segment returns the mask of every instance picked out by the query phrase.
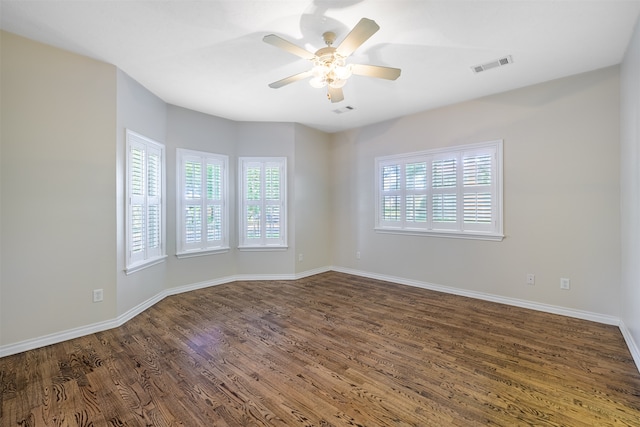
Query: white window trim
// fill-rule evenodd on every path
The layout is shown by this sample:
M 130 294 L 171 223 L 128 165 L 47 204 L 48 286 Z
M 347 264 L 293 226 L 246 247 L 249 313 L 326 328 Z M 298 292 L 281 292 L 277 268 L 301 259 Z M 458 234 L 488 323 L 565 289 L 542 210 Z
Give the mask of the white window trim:
M 163 262 L 167 258 L 166 251 L 166 167 L 165 145 L 128 129 L 126 129 L 126 173 L 125 182 L 126 188 L 125 195 L 126 199 L 125 222 L 125 274 L 128 275 Z M 134 260 L 132 256 L 132 250 L 131 207 L 132 202 L 130 169 L 131 165 L 131 151 L 133 146 L 141 146 L 145 147 L 145 154 L 149 148 L 156 150 L 160 153 L 160 173 L 161 189 L 159 199 L 161 220 L 160 229 L 160 247 L 156 254 L 143 256 L 142 259 Z M 146 253 L 148 241 L 145 240 L 145 251 Z
M 230 248 L 229 243 L 229 180 L 228 156 L 219 154 L 178 148 L 176 151 L 176 242 L 177 250 L 176 257 L 180 259 L 228 252 Z M 207 246 L 204 244 L 197 248 L 187 248 L 184 239 L 186 231 L 184 228 L 185 223 L 184 219 L 183 180 L 183 165 L 184 161 L 187 157 L 198 158 L 205 164 L 210 160 L 222 163 L 223 168 L 222 177 L 223 182 L 222 209 L 223 220 L 222 225 L 222 243 L 217 246 Z
M 146 262 L 137 263 L 127 267 L 125 270 L 125 274 L 129 275 L 136 272 L 153 266 L 162 263 L 166 260 L 167 254 L 144 261 Z
M 238 157 L 238 231 L 239 235 L 238 250 L 243 251 L 282 251 L 288 249 L 287 230 L 288 214 L 287 207 L 287 157 Z M 267 163 L 276 163 L 280 164 L 281 170 L 281 180 L 280 187 L 281 189 L 280 202 L 281 211 L 280 216 L 281 219 L 280 224 L 281 237 L 279 243 L 272 243 L 264 241 L 262 244 L 248 244 L 245 234 L 246 230 L 245 205 L 245 183 L 244 174 L 245 164 L 250 163 L 260 163 L 263 165 Z
M 379 233 L 409 235 L 496 241 L 504 240 L 503 224 L 503 140 L 496 140 L 487 142 L 409 153 L 380 157 L 375 158 L 375 231 Z M 423 227 L 407 227 L 399 226 L 395 227 L 383 224 L 381 203 L 382 199 L 381 179 L 382 175 L 381 169 L 384 164 L 390 164 L 395 161 L 405 163 L 427 159 L 432 160 L 453 155 L 460 156 L 465 152 L 483 150 L 495 150 L 495 169 L 492 182 L 492 192 L 495 197 L 493 216 L 494 225 L 491 230 L 486 231 L 457 229 L 433 228 L 430 217 L 427 224 Z M 464 224 L 461 211 L 459 208 L 457 225 Z M 457 188 L 458 194 L 458 200 L 462 200 L 460 197 L 462 185 L 458 184 Z
M 238 246 L 238 250 L 242 252 L 251 252 L 272 251 L 276 252 L 279 251 L 285 251 L 288 249 L 288 245 L 279 245 L 257 246 Z
M 217 254 L 226 253 L 230 251 L 230 247 L 223 247 L 215 249 L 194 250 L 176 253 L 176 257 L 179 259 L 183 259 L 197 257 L 210 255 Z

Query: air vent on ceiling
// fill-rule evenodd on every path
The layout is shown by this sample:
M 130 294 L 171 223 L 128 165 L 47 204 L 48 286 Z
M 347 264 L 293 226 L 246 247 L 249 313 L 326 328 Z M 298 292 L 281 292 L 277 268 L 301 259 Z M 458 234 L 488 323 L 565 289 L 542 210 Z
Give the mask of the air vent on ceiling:
M 513 62 L 512 56 L 508 55 L 504 57 L 490 62 L 470 67 L 474 73 L 479 73 L 491 69 L 499 67 L 510 64 Z
M 355 110 L 355 107 L 349 106 L 347 106 L 345 107 L 333 110 L 332 111 L 337 114 L 340 114 L 345 113 L 350 111 Z

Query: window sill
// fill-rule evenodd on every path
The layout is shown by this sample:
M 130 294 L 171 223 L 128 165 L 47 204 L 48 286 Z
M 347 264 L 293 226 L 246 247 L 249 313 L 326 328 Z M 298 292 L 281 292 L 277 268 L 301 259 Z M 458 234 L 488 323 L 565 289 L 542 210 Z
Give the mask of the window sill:
M 274 245 L 272 246 L 239 246 L 238 249 L 240 251 L 285 251 L 289 248 L 288 247 L 287 245 L 278 246 Z
M 431 237 L 451 238 L 460 239 L 495 241 L 502 241 L 506 237 L 502 234 L 475 232 L 438 231 L 430 230 L 403 229 L 375 228 L 376 232 L 384 234 L 390 234 L 409 235 Z
M 176 253 L 176 257 L 179 259 L 191 258 L 194 257 L 205 256 L 215 254 L 225 253 L 229 252 L 230 248 L 228 247 L 222 247 L 220 248 L 201 250 L 184 251 L 182 252 Z
M 158 257 L 157 257 L 140 262 L 126 267 L 124 271 L 126 275 L 128 275 L 147 268 L 164 262 L 168 255 L 163 255 Z

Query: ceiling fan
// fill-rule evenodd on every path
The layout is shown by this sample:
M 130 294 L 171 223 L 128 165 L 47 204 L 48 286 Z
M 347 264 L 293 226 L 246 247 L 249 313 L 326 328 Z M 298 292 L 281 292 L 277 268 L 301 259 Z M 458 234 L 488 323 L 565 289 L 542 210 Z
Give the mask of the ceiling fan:
M 272 88 L 279 88 L 286 85 L 306 78 L 311 77 L 309 82 L 312 87 L 318 88 L 327 87 L 328 91 L 327 95 L 330 101 L 334 103 L 344 100 L 342 88 L 352 74 L 391 80 L 395 80 L 400 76 L 401 70 L 396 68 L 372 65 L 356 64 L 347 64 L 345 60 L 361 45 L 381 28 L 374 21 L 363 17 L 337 47 L 332 46 L 336 38 L 335 32 L 324 32 L 323 38 L 327 46 L 312 53 L 276 35 L 271 34 L 264 37 L 263 41 L 309 61 L 313 62 L 313 69 L 284 78 L 268 85 Z

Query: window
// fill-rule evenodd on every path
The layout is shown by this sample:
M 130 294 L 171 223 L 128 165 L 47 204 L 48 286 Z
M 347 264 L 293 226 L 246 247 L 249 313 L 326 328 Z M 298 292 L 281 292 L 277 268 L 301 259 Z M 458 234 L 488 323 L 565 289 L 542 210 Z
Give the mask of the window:
M 491 142 L 409 154 L 376 158 L 376 231 L 388 232 L 497 240 L 502 240 L 502 141 Z
M 162 261 L 166 257 L 165 250 L 165 239 L 164 176 L 165 164 L 164 145 L 131 131 L 127 129 L 126 133 L 127 147 L 127 161 L 126 165 L 127 181 L 126 255 L 126 273 L 128 274 Z
M 287 247 L 286 232 L 286 158 L 282 157 L 240 157 L 239 162 L 240 202 L 239 243 L 240 249 L 275 249 Z
M 228 177 L 228 156 L 182 149 L 177 149 L 177 231 L 178 257 L 201 255 L 228 250 L 228 189 L 227 185 Z

